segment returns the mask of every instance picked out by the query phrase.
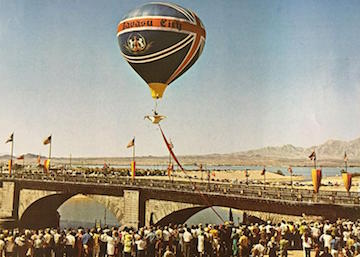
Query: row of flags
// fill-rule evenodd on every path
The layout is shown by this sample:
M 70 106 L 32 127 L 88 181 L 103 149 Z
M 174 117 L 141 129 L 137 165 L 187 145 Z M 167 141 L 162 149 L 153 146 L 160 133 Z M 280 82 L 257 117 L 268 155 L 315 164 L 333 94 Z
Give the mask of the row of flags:
M 322 170 L 316 168 L 316 153 L 314 149 L 309 156 L 310 160 L 314 161 L 314 168 L 311 173 L 314 190 L 315 193 L 318 193 L 321 185 L 322 174 Z M 342 177 L 345 189 L 349 193 L 352 183 L 352 174 L 348 172 L 347 171 L 347 167 L 348 157 L 346 152 L 345 150 L 344 154 L 345 172 L 342 172 Z
M 314 162 L 314 168 L 311 173 L 314 188 L 314 192 L 318 194 L 321 183 L 322 175 L 322 170 L 316 168 L 316 153 L 314 149 L 311 154 L 307 157 Z M 342 173 L 343 182 L 346 189 L 349 193 L 351 187 L 352 179 L 352 174 L 347 172 L 347 167 L 348 157 L 346 151 L 344 153 L 344 160 L 345 164 L 346 172 Z M 174 169 L 174 166 L 171 162 L 171 156 L 173 157 L 177 164 L 181 166 L 172 151 L 173 147 L 174 147 L 170 139 L 168 142 L 163 133 L 162 133 L 168 149 L 170 153 L 168 169 L 167 170 L 170 179 L 171 174 Z M 132 179 L 135 179 L 136 172 L 135 149 L 135 136 L 125 147 L 133 149 L 133 158 L 131 162 L 131 173 Z M 51 150 L 52 135 L 49 135 L 43 142 L 44 146 L 50 144 L 49 154 L 49 158 L 44 161 L 44 170 L 48 172 L 50 168 Z M 14 134 L 13 132 L 5 142 L 5 144 L 12 142 L 11 153 L 11 158 L 9 161 L 9 173 L 11 174 L 12 163 L 13 155 L 13 150 Z M 265 166 L 260 174 L 263 175 L 265 180 L 266 169 Z M 288 170 L 292 178 L 293 171 L 291 166 L 289 165 Z M 24 160 L 25 156 L 21 155 L 16 158 L 19 160 Z M 248 171 L 249 170 L 245 169 L 245 178 L 249 177 Z M 38 158 L 38 164 L 40 164 L 40 155 Z
M 312 152 L 308 157 L 310 160 L 315 161 L 316 161 L 316 153 L 314 149 Z M 344 153 L 344 162 L 348 162 L 348 157 L 346 151 Z
M 44 139 L 43 144 L 46 145 L 50 144 L 49 151 L 49 158 L 44 161 L 44 171 L 46 172 L 50 170 L 51 149 L 51 147 L 52 135 L 51 135 Z M 5 144 L 10 143 L 11 143 L 11 147 L 10 158 L 8 165 L 9 170 L 9 174 L 11 175 L 13 163 L 13 154 L 14 136 L 14 131 L 5 142 Z M 18 160 L 25 160 L 25 155 L 23 154 L 15 158 Z M 39 165 L 40 163 L 40 155 L 39 155 L 37 160 L 38 162 Z

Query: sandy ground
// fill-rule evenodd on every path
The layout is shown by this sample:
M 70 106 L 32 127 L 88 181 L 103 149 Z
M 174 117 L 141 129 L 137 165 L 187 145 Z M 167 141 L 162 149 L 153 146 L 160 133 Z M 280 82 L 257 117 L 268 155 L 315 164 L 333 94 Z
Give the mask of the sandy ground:
M 285 176 L 270 172 L 266 172 L 265 177 L 266 182 L 274 183 L 279 182 L 279 183 L 288 182 L 292 179 L 295 184 L 296 181 L 305 185 L 299 187 L 295 186 L 295 188 L 313 189 L 312 181 L 305 181 L 305 178 L 302 176 Z M 219 181 L 225 179 L 231 182 L 235 180 L 242 181 L 246 181 L 245 172 L 246 171 L 237 171 L 219 171 L 211 172 L 211 180 Z M 322 179 L 322 184 L 328 186 L 322 186 L 320 190 L 328 190 L 345 191 L 343 181 L 341 175 L 337 176 L 331 177 L 326 177 Z M 249 182 L 254 181 L 264 182 L 264 177 L 261 170 L 248 170 L 249 177 L 248 178 Z M 207 180 L 207 173 L 203 171 L 201 175 L 201 173 L 197 171 L 188 171 L 185 173 L 193 179 L 200 179 Z M 352 186 L 350 192 L 360 192 L 360 177 L 354 177 L 352 180 Z M 173 173 L 177 179 L 186 179 L 186 175 L 181 171 L 177 171 Z M 329 181 L 333 185 L 329 186 Z
M 209 174 L 211 174 L 211 179 L 218 180 L 227 179 L 230 181 L 236 180 L 244 181 L 246 180 L 245 171 L 237 170 L 239 171 L 213 171 Z M 285 176 L 270 172 L 265 172 L 265 180 L 268 182 L 285 182 L 291 180 L 291 176 Z M 260 174 L 263 172 L 260 170 L 249 170 L 248 173 L 249 177 L 248 178 L 249 181 L 253 180 L 260 181 L 264 181 L 264 176 Z M 194 172 L 194 171 L 185 172 L 190 176 L 194 178 L 195 176 L 199 178 L 203 177 L 203 179 L 207 180 L 207 173 L 202 171 L 202 175 L 199 171 Z M 300 181 L 304 180 L 304 176 L 292 176 L 293 181 Z M 182 177 L 185 177 L 184 173 L 178 170 L 175 174 Z

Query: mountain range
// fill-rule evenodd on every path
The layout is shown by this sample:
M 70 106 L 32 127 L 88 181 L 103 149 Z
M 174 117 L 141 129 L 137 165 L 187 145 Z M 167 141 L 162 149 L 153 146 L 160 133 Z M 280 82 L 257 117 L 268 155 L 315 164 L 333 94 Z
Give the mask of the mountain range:
M 236 153 L 232 155 L 244 155 L 250 157 L 261 157 L 276 158 L 299 159 L 305 159 L 315 150 L 318 159 L 332 159 L 337 160 L 344 159 L 345 151 L 348 159 L 360 160 L 360 138 L 349 141 L 333 140 L 329 140 L 322 144 L 317 146 L 313 146 L 308 148 L 300 147 L 296 147 L 290 144 L 274 147 L 275 146 L 268 147 Z
M 342 166 L 345 152 L 346 152 L 350 166 L 360 166 L 360 137 L 351 141 L 329 140 L 320 145 L 309 147 L 299 147 L 289 144 L 281 146 L 270 146 L 257 149 L 239 152 L 223 154 L 192 155 L 190 156 L 179 156 L 180 162 L 185 165 L 199 163 L 211 165 L 282 165 L 311 166 L 312 162 L 308 157 L 315 149 L 318 164 L 326 166 Z M 108 163 L 122 165 L 127 165 L 130 161 L 130 157 L 105 157 L 83 158 L 72 158 L 72 164 L 101 164 Z M 166 165 L 168 161 L 168 156 L 159 157 L 151 156 L 137 157 L 137 163 L 141 165 Z M 69 158 L 52 158 L 53 162 L 62 163 L 69 163 Z M 25 160 L 35 160 L 37 155 L 29 153 L 25 155 Z M 4 161 L 9 159 L 9 155 L 2 155 L 0 160 Z M 42 161 L 47 157 L 41 156 Z

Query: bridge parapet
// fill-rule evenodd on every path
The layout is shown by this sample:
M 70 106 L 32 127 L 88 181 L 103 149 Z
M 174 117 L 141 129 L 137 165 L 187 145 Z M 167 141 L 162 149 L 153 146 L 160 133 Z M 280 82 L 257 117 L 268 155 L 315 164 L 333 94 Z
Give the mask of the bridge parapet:
M 135 223 L 141 225 L 149 221 L 151 211 L 145 207 L 145 202 L 156 200 L 174 202 L 177 207 L 173 211 L 177 208 L 191 208 L 216 205 L 238 209 L 256 211 L 262 211 L 292 215 L 299 215 L 303 213 L 311 215 L 327 215 L 333 217 L 360 217 L 359 193 L 353 192 L 349 193 L 337 191 L 322 191 L 315 195 L 312 190 L 284 187 L 275 187 L 260 185 L 252 185 L 214 182 L 208 183 L 197 181 L 191 183 L 187 181 L 175 181 L 146 178 L 138 178 L 134 181 L 127 177 L 115 177 L 67 176 L 60 175 L 54 176 L 49 176 L 37 174 L 18 174 L 12 176 L 0 175 L 0 182 L 17 185 L 20 190 L 13 190 L 15 195 L 17 191 L 27 189 L 50 191 L 68 195 L 75 195 L 80 193 L 88 195 L 100 195 L 118 198 L 122 198 L 127 191 L 134 192 L 140 194 L 127 204 L 125 200 L 118 201 L 116 212 L 123 222 L 135 226 Z M 137 201 L 138 216 L 131 220 L 126 215 L 129 211 L 124 211 L 125 207 L 134 206 Z M 19 209 L 27 209 L 22 207 Z

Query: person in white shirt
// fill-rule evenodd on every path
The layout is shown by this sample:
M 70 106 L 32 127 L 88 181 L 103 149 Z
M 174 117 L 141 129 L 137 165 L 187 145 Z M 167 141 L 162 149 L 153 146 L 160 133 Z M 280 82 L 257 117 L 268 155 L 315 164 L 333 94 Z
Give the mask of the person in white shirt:
M 306 231 L 302 237 L 302 242 L 303 246 L 304 254 L 305 257 L 310 257 L 311 250 L 312 244 L 312 239 L 309 233 L 307 232 Z
M 146 240 L 142 235 L 139 235 L 135 242 L 135 243 L 137 247 L 137 253 L 138 253 L 137 257 L 145 257 L 145 250 L 147 245 Z
M 75 236 L 75 232 L 69 230 L 65 238 L 65 250 L 66 256 L 73 256 L 74 252 L 75 244 L 76 240 Z
M 203 231 L 202 230 L 198 232 L 198 236 L 197 239 L 198 237 L 197 246 L 197 250 L 199 254 L 199 257 L 203 257 L 204 256 L 205 246 L 205 239 Z
M 190 253 L 191 243 L 192 238 L 193 238 L 191 233 L 189 232 L 187 228 L 184 228 L 183 240 L 184 244 L 184 257 L 190 257 Z
M 329 249 L 331 249 L 331 244 L 332 236 L 330 235 L 330 231 L 327 231 L 327 232 L 321 235 L 319 240 L 322 244 L 323 243 L 324 248 L 327 247 Z

